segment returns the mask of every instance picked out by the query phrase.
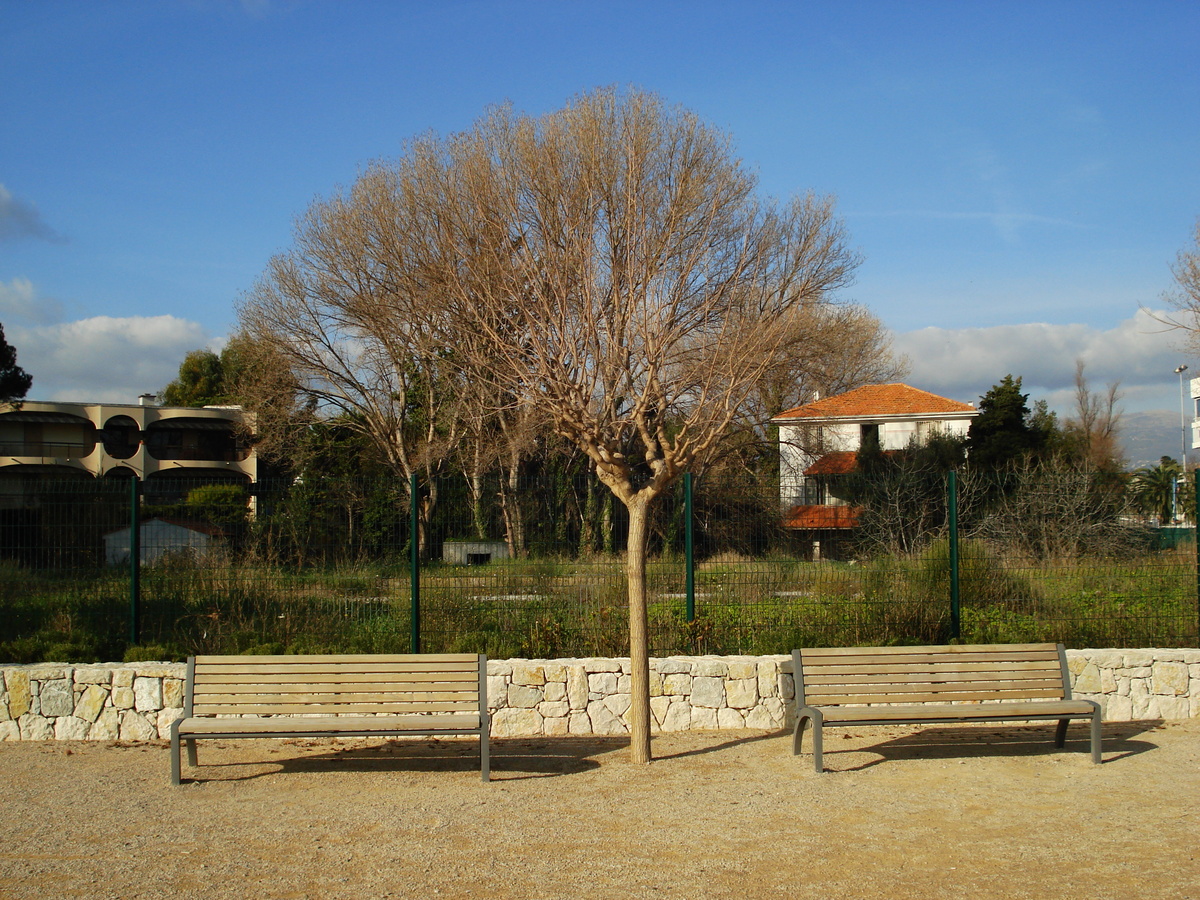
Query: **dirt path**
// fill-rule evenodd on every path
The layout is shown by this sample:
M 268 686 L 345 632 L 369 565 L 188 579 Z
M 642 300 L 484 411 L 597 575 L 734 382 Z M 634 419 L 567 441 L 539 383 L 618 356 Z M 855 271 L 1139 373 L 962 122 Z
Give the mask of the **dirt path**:
M 794 759 L 787 735 L 688 733 L 655 738 L 656 763 L 645 769 L 628 764 L 622 742 L 599 739 L 500 740 L 494 743 L 494 783 L 480 783 L 471 744 L 294 741 L 203 744 L 204 782 L 172 788 L 165 747 L 48 743 L 0 743 L 0 898 L 430 898 L 894 898 L 1200 898 L 1200 722 L 1105 726 L 1105 765 L 1089 764 L 1083 730 L 1073 731 L 1066 752 L 1053 750 L 1049 727 L 912 729 L 897 727 L 828 732 L 825 775 L 814 775 L 809 758 Z

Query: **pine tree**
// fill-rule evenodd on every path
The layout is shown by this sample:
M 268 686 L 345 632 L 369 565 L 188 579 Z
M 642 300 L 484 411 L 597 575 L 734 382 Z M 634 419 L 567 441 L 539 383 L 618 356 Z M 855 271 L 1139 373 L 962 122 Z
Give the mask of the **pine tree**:
M 17 353 L 14 347 L 7 343 L 2 324 L 0 324 L 0 402 L 6 403 L 18 408 L 28 392 L 32 383 L 32 377 L 17 364 Z

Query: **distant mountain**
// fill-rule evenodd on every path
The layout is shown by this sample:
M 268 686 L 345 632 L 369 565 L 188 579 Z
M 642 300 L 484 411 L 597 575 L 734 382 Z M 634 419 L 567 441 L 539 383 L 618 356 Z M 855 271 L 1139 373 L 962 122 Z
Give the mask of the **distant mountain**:
M 1180 413 L 1162 410 L 1152 410 L 1139 412 L 1127 412 L 1122 416 L 1120 424 L 1120 440 L 1125 453 L 1128 468 L 1133 469 L 1158 464 L 1162 456 L 1169 456 L 1178 460 L 1181 453 L 1183 437 Z M 1188 422 L 1187 440 L 1190 460 L 1194 462 L 1198 453 L 1191 451 L 1191 430 Z

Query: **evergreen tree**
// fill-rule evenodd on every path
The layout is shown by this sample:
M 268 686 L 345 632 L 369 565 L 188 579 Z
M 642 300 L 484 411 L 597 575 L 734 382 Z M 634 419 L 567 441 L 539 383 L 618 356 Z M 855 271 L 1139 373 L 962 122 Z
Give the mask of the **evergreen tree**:
M 1008 374 L 981 398 L 980 415 L 975 418 L 970 426 L 967 443 L 968 456 L 972 466 L 978 469 L 993 470 L 1008 468 L 1040 452 L 1045 447 L 1048 437 L 1044 410 L 1040 410 L 1040 422 L 1032 423 L 1027 394 L 1022 392 L 1022 379 Z
M 14 347 L 7 343 L 2 324 L 0 324 L 0 402 L 7 403 L 14 407 L 19 407 L 21 401 L 26 395 L 32 383 L 32 377 L 17 364 L 17 353 Z

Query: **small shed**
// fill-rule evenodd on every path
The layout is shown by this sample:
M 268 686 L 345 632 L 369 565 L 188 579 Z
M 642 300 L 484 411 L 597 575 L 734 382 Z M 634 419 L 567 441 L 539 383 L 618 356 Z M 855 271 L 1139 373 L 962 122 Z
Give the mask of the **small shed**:
M 443 541 L 442 558 L 443 563 L 459 565 L 479 565 L 510 558 L 508 544 L 503 541 L 481 540 L 464 540 L 460 541 Z
M 155 518 L 142 523 L 139 528 L 140 552 L 141 565 L 153 565 L 169 555 L 199 557 L 211 552 L 219 542 L 220 530 L 210 525 Z M 119 565 L 127 563 L 130 557 L 130 528 L 125 528 L 104 535 L 106 562 L 110 565 Z

